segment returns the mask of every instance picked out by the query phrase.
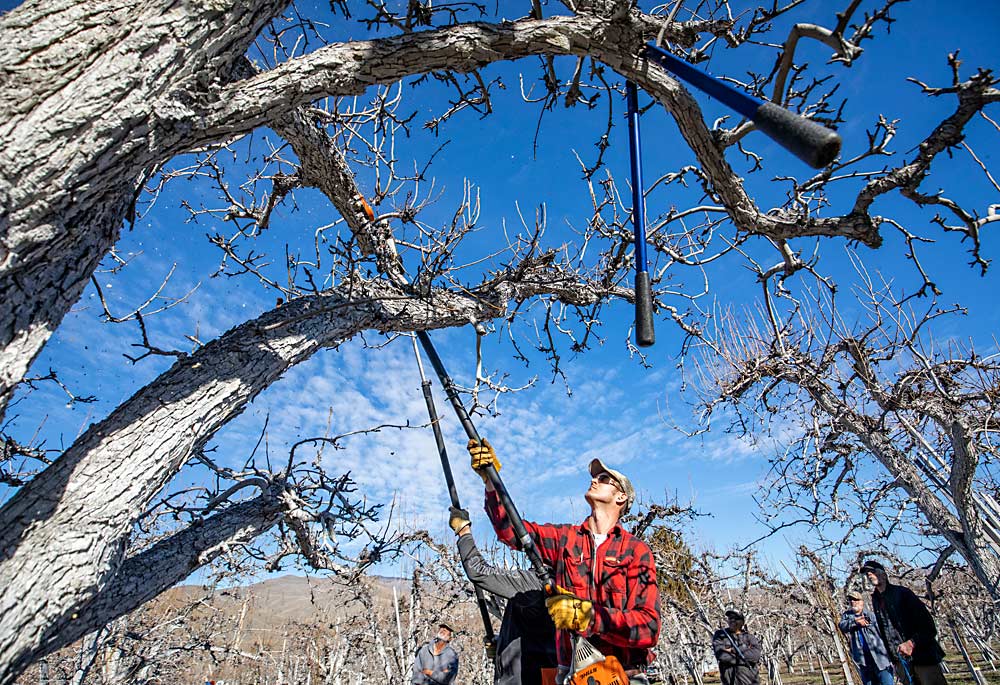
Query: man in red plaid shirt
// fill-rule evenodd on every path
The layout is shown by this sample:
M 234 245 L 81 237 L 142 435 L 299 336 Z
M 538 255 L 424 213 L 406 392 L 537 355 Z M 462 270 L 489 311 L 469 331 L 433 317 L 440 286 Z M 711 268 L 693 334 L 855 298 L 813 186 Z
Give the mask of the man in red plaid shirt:
M 634 685 L 648 682 L 644 672 L 652 657 L 651 648 L 656 645 L 660 624 L 660 617 L 654 560 L 649 546 L 622 528 L 619 521 L 635 501 L 635 490 L 627 477 L 595 459 L 590 464 L 591 483 L 585 495 L 592 512 L 580 525 L 556 525 L 524 522 L 543 559 L 553 570 L 558 593 L 545 602 L 557 628 L 557 644 L 561 683 L 570 669 L 572 658 L 571 631 L 582 635 L 604 654 L 616 656 Z M 515 533 L 492 485 L 484 476 L 486 487 L 486 511 L 501 541 L 513 548 L 517 548 Z M 468 448 L 476 471 L 491 465 L 499 471 L 500 464 L 488 440 L 470 441 Z

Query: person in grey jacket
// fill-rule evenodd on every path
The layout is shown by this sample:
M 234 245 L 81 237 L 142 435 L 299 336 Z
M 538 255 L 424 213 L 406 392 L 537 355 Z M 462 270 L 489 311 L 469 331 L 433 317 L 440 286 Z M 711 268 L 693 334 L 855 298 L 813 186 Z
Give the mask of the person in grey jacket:
M 725 613 L 729 627 L 715 632 L 712 641 L 713 651 L 718 661 L 722 685 L 759 685 L 758 674 L 758 666 L 761 656 L 761 646 L 758 638 L 745 630 L 745 617 L 739 612 L 731 610 Z
M 851 655 L 860 673 L 863 685 L 893 685 L 893 665 L 888 652 L 879 632 L 876 617 L 871 610 L 865 608 L 863 595 L 855 590 L 847 594 L 849 608 L 843 612 L 838 626 L 841 632 L 849 638 Z
M 447 624 L 441 623 L 434 638 L 420 647 L 416 654 L 412 667 L 411 684 L 416 685 L 452 685 L 456 679 L 459 665 L 458 655 L 449 644 L 454 632 Z
M 555 627 L 545 606 L 545 594 L 541 582 L 533 572 L 517 569 L 499 569 L 485 562 L 475 543 L 467 511 L 451 507 L 449 524 L 458 536 L 457 544 L 463 566 L 470 581 L 484 591 L 507 600 L 497 638 L 494 683 L 498 685 L 542 685 L 541 669 L 557 669 Z

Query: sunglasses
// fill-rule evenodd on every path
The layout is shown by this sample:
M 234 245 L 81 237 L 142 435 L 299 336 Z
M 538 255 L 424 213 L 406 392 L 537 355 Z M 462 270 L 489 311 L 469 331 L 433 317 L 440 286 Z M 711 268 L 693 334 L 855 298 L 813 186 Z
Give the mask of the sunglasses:
M 620 483 L 612 476 L 609 473 L 603 472 L 592 478 L 601 484 L 612 484 L 621 491 L 622 489 Z

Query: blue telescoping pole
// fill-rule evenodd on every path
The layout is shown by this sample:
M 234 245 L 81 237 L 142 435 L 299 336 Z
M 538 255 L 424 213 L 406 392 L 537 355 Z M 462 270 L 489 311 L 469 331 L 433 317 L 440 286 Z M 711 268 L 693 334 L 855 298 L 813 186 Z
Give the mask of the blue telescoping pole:
M 653 43 L 646 45 L 645 56 L 682 80 L 706 93 L 756 124 L 756 128 L 814 168 L 824 168 L 835 159 L 841 148 L 841 138 L 837 133 L 811 120 L 791 112 L 776 104 L 758 99 L 737 88 L 694 67 Z
M 634 231 L 636 273 L 634 286 L 635 298 L 636 344 L 641 347 L 648 347 L 655 343 L 655 334 L 652 313 L 652 298 L 649 274 L 647 268 L 645 218 L 644 187 L 642 173 L 640 132 L 637 87 L 632 81 L 627 81 L 626 86 L 632 192 L 632 219 Z

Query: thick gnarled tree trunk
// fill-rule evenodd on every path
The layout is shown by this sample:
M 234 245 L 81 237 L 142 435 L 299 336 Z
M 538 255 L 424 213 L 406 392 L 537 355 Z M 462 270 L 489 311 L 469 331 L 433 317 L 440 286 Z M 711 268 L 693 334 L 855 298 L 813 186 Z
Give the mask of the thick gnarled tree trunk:
M 165 156 L 189 135 L 191 112 L 179 104 L 212 86 L 229 80 L 229 74 L 262 27 L 287 4 L 287 0 L 232 2 L 225 0 L 130 2 L 123 0 L 33 0 L 0 17 L 0 418 L 15 386 L 70 307 L 78 299 L 95 268 L 114 243 L 144 174 L 165 160 Z
M 282 116 L 319 97 L 360 94 L 368 87 L 438 70 L 466 73 L 496 62 L 538 55 L 591 56 L 635 82 L 664 106 L 697 158 L 713 189 L 740 230 L 780 239 L 808 236 L 843 236 L 875 247 L 882 241 L 870 216 L 855 210 L 841 217 L 786 217 L 761 211 L 747 194 L 692 96 L 675 79 L 641 59 L 642 46 L 662 29 L 662 21 L 636 12 L 617 13 L 615 19 L 589 14 L 488 24 L 470 23 L 372 40 L 328 45 L 245 79 L 241 59 L 259 29 L 288 3 L 284 0 L 175 2 L 160 0 L 151 6 L 101 0 L 35 0 L 0 18 L 0 183 L 0 416 L 15 386 L 115 240 L 143 175 L 178 153 L 265 125 L 280 125 Z M 897 187 L 891 183 L 868 194 L 873 196 Z

